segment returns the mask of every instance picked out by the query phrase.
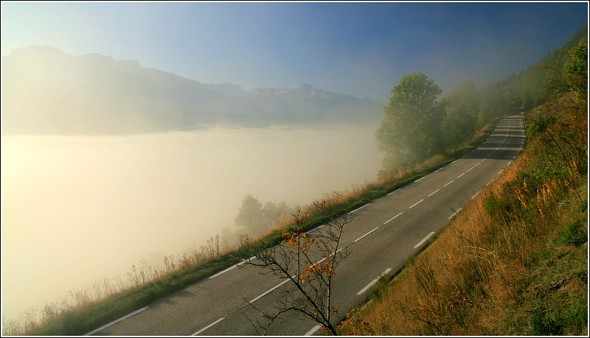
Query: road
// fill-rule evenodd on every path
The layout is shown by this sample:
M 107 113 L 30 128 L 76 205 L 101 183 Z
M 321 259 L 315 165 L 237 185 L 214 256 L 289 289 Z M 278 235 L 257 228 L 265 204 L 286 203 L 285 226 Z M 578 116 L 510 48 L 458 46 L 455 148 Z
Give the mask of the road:
M 346 226 L 341 243 L 349 247 L 350 255 L 343 260 L 337 271 L 333 293 L 334 304 L 341 318 L 349 309 L 365 301 L 371 285 L 382 275 L 393 275 L 431 239 L 435 237 L 461 209 L 510 164 L 523 147 L 525 139 L 522 120 L 519 116 L 510 116 L 501 120 L 487 140 L 467 155 L 399 189 L 352 212 L 354 216 L 353 221 Z M 271 274 L 263 274 L 261 268 L 244 264 L 232 267 L 134 312 L 87 334 L 98 335 L 260 335 L 252 323 L 260 316 L 250 304 L 262 309 L 273 309 L 282 288 L 290 287 L 290 283 Z M 287 315 L 273 323 L 266 335 L 303 335 L 320 334 L 319 327 L 312 321 L 294 313 Z

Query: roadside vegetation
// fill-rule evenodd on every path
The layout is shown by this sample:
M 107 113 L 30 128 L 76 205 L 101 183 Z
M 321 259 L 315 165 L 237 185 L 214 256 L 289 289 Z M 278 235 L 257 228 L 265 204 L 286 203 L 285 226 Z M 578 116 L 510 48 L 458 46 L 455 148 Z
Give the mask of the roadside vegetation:
M 284 231 L 291 231 L 295 223 L 291 217 L 283 214 L 274 224 L 260 231 L 260 236 L 254 238 L 244 234 L 239 235 L 236 244 L 222 245 L 223 239 L 218 236 L 210 238 L 205 245 L 191 253 L 164 257 L 165 269 L 155 269 L 144 262 L 133 265 L 127 275 L 111 280 L 105 279 L 98 281 L 86 289 L 71 292 L 60 301 L 47 304 L 41 308 L 33 308 L 20 316 L 17 320 L 3 321 L 2 330 L 3 335 L 82 335 L 188 286 L 250 257 L 249 254 L 271 243 L 278 243 L 282 240 Z M 382 171 L 374 182 L 363 185 L 354 185 L 349 190 L 327 194 L 301 209 L 308 217 L 304 225 L 300 225 L 298 231 L 307 231 L 325 223 L 327 217 L 347 213 L 413 181 L 449 163 L 465 154 L 487 138 L 497 120 L 494 120 L 479 130 L 467 141 L 448 152 L 435 155 L 421 162 L 406 166 L 395 171 Z M 251 196 L 247 196 L 242 204 L 255 210 L 276 212 L 285 208 L 282 204 L 276 205 L 271 203 L 261 204 Z M 242 210 L 236 218 L 244 222 L 248 213 Z M 316 205 L 329 205 L 329 211 Z
M 562 90 L 546 104 L 547 109 L 529 114 L 527 121 L 531 145 L 500 181 L 505 183 L 485 192 L 486 199 L 478 199 L 480 206 L 463 229 L 446 231 L 438 237 L 454 239 L 451 249 L 464 251 L 442 251 L 428 259 L 425 254 L 408 264 L 416 270 L 406 269 L 394 282 L 409 278 L 403 292 L 379 289 L 380 299 L 385 300 L 388 294 L 409 296 L 405 302 L 395 299 L 376 313 L 397 313 L 399 322 L 389 322 L 380 315 L 352 314 L 338 331 L 347 334 L 462 334 L 507 332 L 514 335 L 530 317 L 523 307 L 511 303 L 512 330 L 498 330 L 490 323 L 497 320 L 499 309 L 511 309 L 496 301 L 501 298 L 515 301 L 532 293 L 540 305 L 531 307 L 536 326 L 552 332 L 568 333 L 573 325 L 562 323 L 574 317 L 576 325 L 587 332 L 587 323 L 582 325 L 579 318 L 585 319 L 587 294 L 568 292 L 554 299 L 569 305 L 568 309 L 546 307 L 544 297 L 555 296 L 554 291 L 587 288 L 587 266 L 578 264 L 581 255 L 586 255 L 587 237 L 586 165 L 587 147 L 580 150 L 581 132 L 586 133 L 586 108 L 572 116 L 571 103 L 580 110 L 583 95 L 575 93 L 570 87 L 581 82 L 573 75 L 552 83 Z M 408 75 L 399 85 L 425 84 L 433 90 L 427 101 L 428 109 L 436 111 L 408 124 L 428 126 L 428 131 L 413 130 L 416 138 L 399 148 L 400 140 L 388 137 L 396 123 L 388 123 L 388 112 L 394 111 L 386 107 L 384 122 L 376 135 L 387 153 L 384 168 L 375 181 L 340 192 L 330 193 L 302 208 L 307 217 L 306 222 L 298 225 L 297 231 L 307 231 L 326 222 L 328 215 L 343 215 L 415 180 L 457 159 L 485 140 L 500 117 L 542 99 L 527 92 L 509 91 L 505 89 L 529 75 L 526 71 L 500 85 L 494 84 L 478 91 L 468 82 L 441 100 L 435 100 L 440 93 L 433 81 L 421 73 Z M 257 238 L 242 234 L 235 242 L 221 245 L 219 236 L 213 237 L 197 251 L 183 255 L 165 257 L 165 269 L 155 269 L 142 262 L 133 266 L 125 278 L 98 281 L 88 289 L 72 292 L 60 301 L 30 310 L 15 321 L 3 321 L 2 335 L 79 335 L 84 334 L 244 260 L 271 243 L 280 243 L 297 222 L 282 212 L 289 209 L 286 205 L 262 204 L 250 195 L 243 201 L 252 209 L 275 215 L 276 221 L 256 230 Z M 573 268 L 557 280 L 545 280 L 544 267 L 548 269 L 567 259 Z M 241 210 L 236 220 L 243 227 L 257 217 Z M 444 142 L 431 134 L 443 125 L 460 127 L 447 129 Z M 490 289 L 488 281 L 499 281 L 498 289 Z M 458 279 L 449 275 L 448 268 L 460 272 Z M 374 301 L 367 309 L 376 308 L 382 301 Z M 551 105 L 558 107 L 562 113 L 555 115 Z M 525 284 L 535 280 L 529 276 L 538 276 L 538 284 Z M 391 106 L 396 105 L 394 88 Z M 546 246 L 542 252 L 538 250 L 537 244 Z M 506 262 L 504 258 L 515 258 L 516 262 Z M 316 205 L 329 205 L 328 211 Z M 463 212 L 466 218 L 473 206 Z M 558 51 L 547 57 L 564 54 Z M 482 307 L 488 312 L 476 313 Z M 434 252 L 434 244 L 426 252 Z M 570 296 L 579 300 L 568 302 Z M 522 290 L 518 294 L 509 290 Z M 466 120 L 470 123 L 456 124 Z
M 525 150 L 494 183 L 485 188 L 451 223 L 425 251 L 407 263 L 400 273 L 391 280 L 382 280 L 365 306 L 350 311 L 338 330 L 340 334 L 355 335 L 588 335 L 588 209 L 587 174 L 588 168 L 587 41 L 582 38 L 580 43 L 568 49 L 569 60 L 561 65 L 551 64 L 542 68 L 552 70 L 546 76 L 547 91 L 543 102 L 525 115 L 528 145 Z

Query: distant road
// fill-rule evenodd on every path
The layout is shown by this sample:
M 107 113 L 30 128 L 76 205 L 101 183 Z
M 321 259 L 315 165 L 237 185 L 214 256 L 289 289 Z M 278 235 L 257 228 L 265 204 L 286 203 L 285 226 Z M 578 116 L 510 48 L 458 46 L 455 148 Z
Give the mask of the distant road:
M 343 260 L 337 271 L 333 295 L 334 303 L 342 317 L 352 307 L 362 303 L 366 299 L 369 288 L 381 274 L 391 275 L 398 271 L 407 259 L 413 256 L 455 216 L 485 186 L 492 182 L 512 161 L 522 149 L 525 139 L 522 120 L 519 116 L 510 116 L 501 120 L 489 138 L 477 148 L 462 158 L 414 182 L 354 211 L 354 220 L 346 226 L 342 244 L 350 246 L 350 255 Z M 270 274 L 261 274 L 262 269 L 251 266 L 235 266 L 153 303 L 103 327 L 88 333 L 99 335 L 259 335 L 248 319 L 260 317 L 248 302 L 272 312 L 281 288 L 288 287 L 290 283 Z M 298 314 L 293 314 L 273 323 L 267 335 L 307 335 L 319 333 L 316 323 L 304 319 Z

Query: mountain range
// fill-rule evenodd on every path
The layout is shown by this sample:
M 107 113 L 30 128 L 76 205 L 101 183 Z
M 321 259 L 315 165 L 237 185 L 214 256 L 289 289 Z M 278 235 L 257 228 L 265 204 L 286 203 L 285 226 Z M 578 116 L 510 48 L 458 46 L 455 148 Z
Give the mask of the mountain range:
M 361 98 L 333 93 L 306 85 L 297 88 L 281 89 L 272 88 L 245 90 L 238 85 L 230 83 L 216 84 L 206 84 L 159 70 L 141 67 L 138 61 L 118 60 L 99 54 L 73 56 L 53 47 L 30 46 L 15 50 L 2 59 L 2 132 L 8 134 L 127 134 L 198 129 L 213 125 L 260 127 L 275 125 L 317 125 L 368 124 L 377 126 L 382 117 L 382 104 L 368 98 Z

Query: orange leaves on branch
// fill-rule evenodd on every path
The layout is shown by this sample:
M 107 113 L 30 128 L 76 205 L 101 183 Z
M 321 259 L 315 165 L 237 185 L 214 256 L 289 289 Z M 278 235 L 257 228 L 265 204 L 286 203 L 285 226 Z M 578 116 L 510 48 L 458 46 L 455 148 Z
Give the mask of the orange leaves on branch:
M 328 256 L 321 261 L 317 263 L 312 265 L 308 265 L 305 269 L 303 273 L 301 273 L 299 277 L 299 281 L 303 284 L 307 281 L 317 280 L 319 276 L 323 276 L 332 277 L 335 275 L 335 270 L 333 264 L 333 259 Z

